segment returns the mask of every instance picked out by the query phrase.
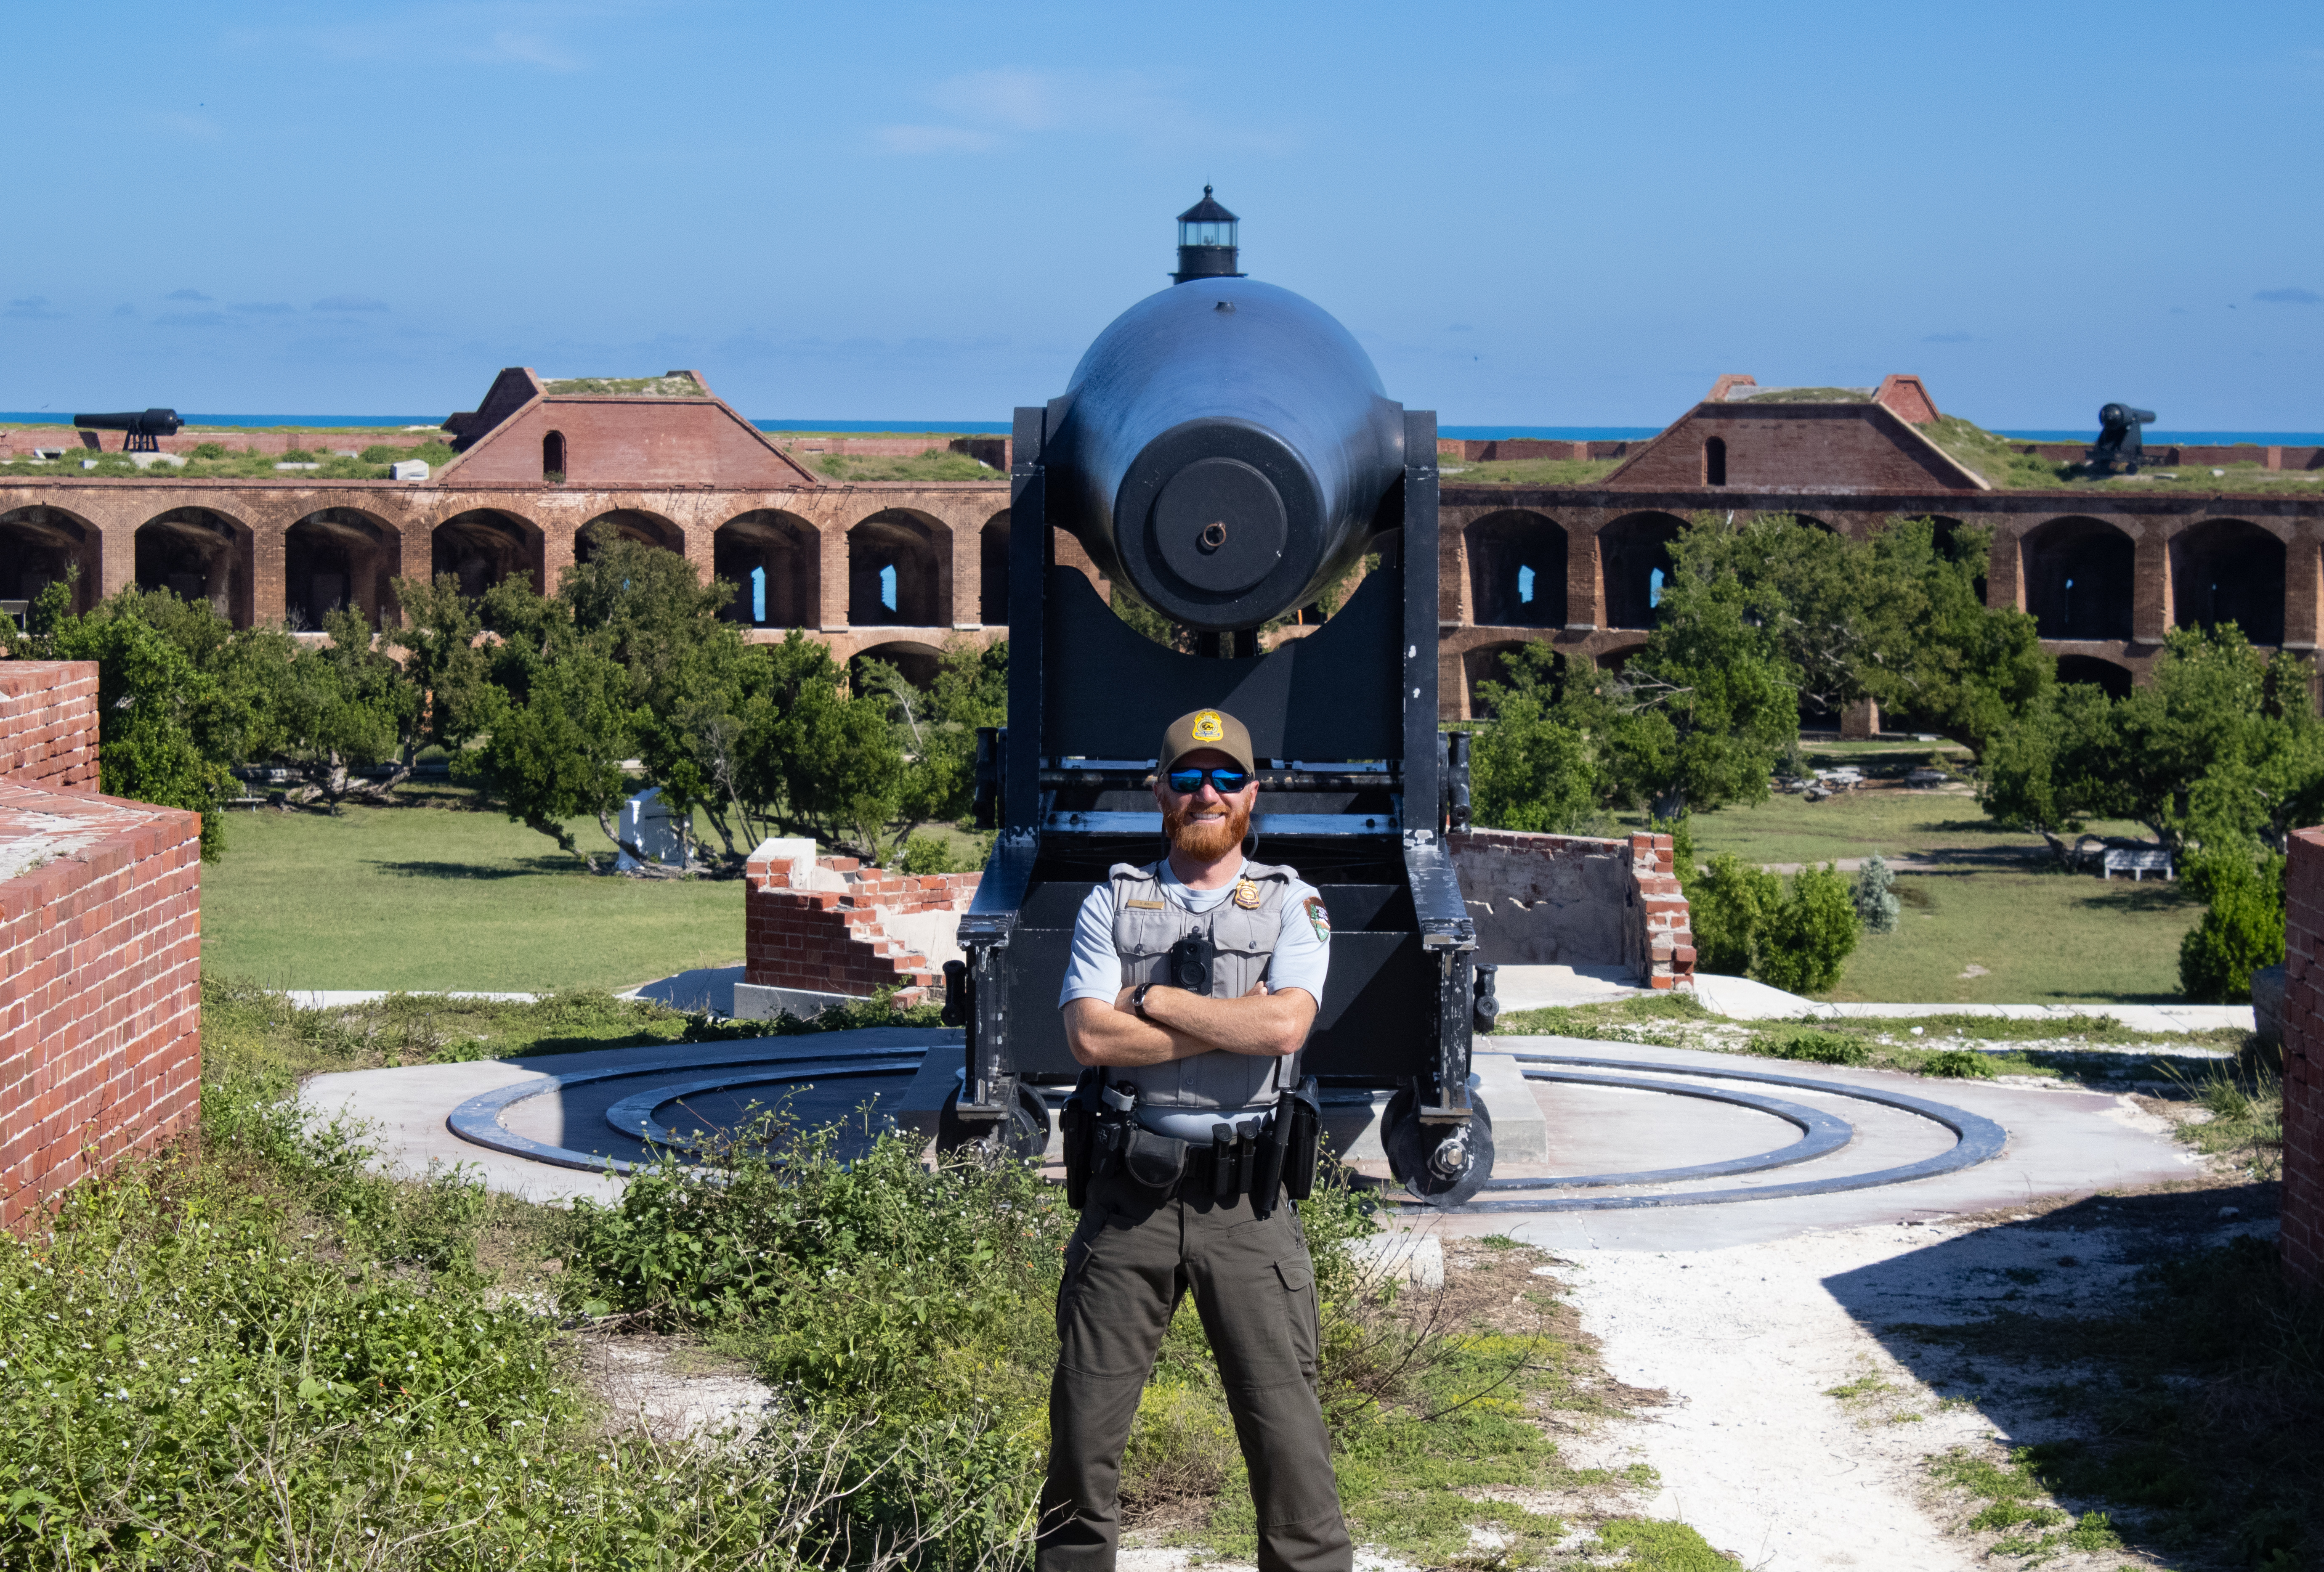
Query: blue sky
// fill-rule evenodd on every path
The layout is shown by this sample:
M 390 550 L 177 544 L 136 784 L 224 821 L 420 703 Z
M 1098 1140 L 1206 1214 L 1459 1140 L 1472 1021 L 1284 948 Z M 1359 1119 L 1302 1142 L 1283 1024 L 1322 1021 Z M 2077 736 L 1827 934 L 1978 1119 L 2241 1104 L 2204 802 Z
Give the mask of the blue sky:
M 130 4 L 88 17 L 87 49 L 41 51 L 12 72 L 14 242 L 0 257 L 0 407 L 433 414 L 472 406 L 503 363 L 558 375 L 637 374 L 687 365 L 750 415 L 988 420 L 1057 392 L 1084 344 L 1171 267 L 1172 218 L 1209 181 L 1242 216 L 1245 266 L 1333 310 L 1371 351 L 1392 395 L 1454 424 L 1661 425 L 1730 370 L 1772 383 L 1869 383 L 1888 371 L 1921 372 L 1943 407 L 1996 427 L 2080 427 L 2111 398 L 2154 408 L 2167 428 L 2324 429 L 2324 10 L 2310 5 L 881 5 Z

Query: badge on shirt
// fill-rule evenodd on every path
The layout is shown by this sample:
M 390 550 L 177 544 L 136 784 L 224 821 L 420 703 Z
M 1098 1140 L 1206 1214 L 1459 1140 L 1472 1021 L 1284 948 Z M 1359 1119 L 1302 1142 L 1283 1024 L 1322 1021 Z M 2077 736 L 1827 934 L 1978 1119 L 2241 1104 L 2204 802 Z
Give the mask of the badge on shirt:
M 1319 942 L 1328 942 L 1331 933 L 1330 921 L 1327 910 L 1320 896 L 1312 896 L 1305 898 L 1303 905 L 1311 925 Z
M 1262 903 L 1263 897 L 1260 888 L 1255 882 L 1247 878 L 1239 879 L 1233 892 L 1232 898 L 1235 905 L 1242 909 L 1250 910 L 1258 908 Z

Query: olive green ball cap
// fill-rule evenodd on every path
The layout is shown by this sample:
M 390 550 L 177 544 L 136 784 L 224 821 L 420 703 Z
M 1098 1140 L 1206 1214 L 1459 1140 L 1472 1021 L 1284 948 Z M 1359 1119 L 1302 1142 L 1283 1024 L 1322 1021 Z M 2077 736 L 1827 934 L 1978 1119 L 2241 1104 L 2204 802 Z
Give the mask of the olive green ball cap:
M 1208 708 L 1192 712 L 1173 722 L 1166 730 L 1158 768 L 1167 773 L 1185 755 L 1206 749 L 1222 752 L 1248 772 L 1255 772 L 1255 762 L 1248 730 L 1240 722 L 1221 711 Z

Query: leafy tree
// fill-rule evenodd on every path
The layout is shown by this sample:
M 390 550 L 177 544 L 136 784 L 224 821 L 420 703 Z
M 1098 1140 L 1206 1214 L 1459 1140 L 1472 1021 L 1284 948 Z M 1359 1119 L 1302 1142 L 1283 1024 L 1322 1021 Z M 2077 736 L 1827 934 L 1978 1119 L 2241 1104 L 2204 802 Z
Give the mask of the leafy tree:
M 593 641 L 572 638 L 558 642 L 530 663 L 521 697 L 505 687 L 486 685 L 475 695 L 472 716 L 482 741 L 455 757 L 454 778 L 480 786 L 503 804 L 511 818 L 547 836 L 595 871 L 596 858 L 581 850 L 566 822 L 594 815 L 609 841 L 620 844 L 612 823 L 630 788 L 623 767 L 638 722 L 628 702 L 629 675 Z
M 1480 825 L 1530 832 L 1587 833 L 1597 827 L 1603 804 L 1593 727 L 1600 733 L 1612 715 L 1594 684 L 1584 679 L 1581 691 L 1569 694 L 1566 675 L 1570 663 L 1546 645 L 1531 644 L 1511 652 L 1503 665 L 1504 680 L 1480 682 L 1477 694 L 1492 709 L 1491 720 L 1471 724 L 1471 778 L 1473 816 Z
M 1764 623 L 1765 591 L 1755 591 L 1714 554 L 1697 550 L 1707 536 L 1692 529 L 1672 545 L 1674 565 L 1647 643 L 1603 689 L 1613 713 L 1605 729 L 1604 782 L 1610 800 L 1645 801 L 1655 819 L 1674 819 L 1690 811 L 1766 800 L 1771 771 L 1797 737 L 1797 676 Z
M 851 841 L 879 861 L 889 849 L 888 828 L 901 814 L 908 786 L 905 760 L 895 745 L 885 696 L 844 693 L 844 676 L 825 648 L 794 629 L 780 644 L 756 646 L 770 661 L 766 703 L 755 711 L 738 750 L 738 782 L 743 795 L 769 805 L 770 814 L 788 833 L 809 833 L 826 841 Z
M 2324 814 L 2324 731 L 2310 698 L 2310 668 L 2306 659 L 2282 652 L 2264 657 L 2232 626 L 2170 632 L 2151 683 L 2116 701 L 2089 685 L 2067 685 L 1997 734 L 1984 765 L 1979 795 L 1987 813 L 2006 823 L 2042 833 L 2061 862 L 2070 863 L 2088 821 L 2109 818 L 2138 821 L 2172 851 L 2245 843 L 2280 852 L 2292 828 Z
M 214 861 L 224 853 L 223 803 L 237 791 L 230 768 L 252 727 L 247 694 L 222 685 L 209 667 L 232 641 L 232 630 L 206 602 L 186 602 L 170 593 L 125 590 L 83 614 L 71 611 L 71 581 L 51 581 L 31 607 L 23 631 L 0 621 L 0 637 L 14 658 L 94 661 L 98 666 L 99 786 L 106 794 L 196 813 L 201 816 L 201 856 Z
M 971 813 L 973 799 L 976 732 L 979 728 L 1001 725 L 1006 720 L 1008 647 L 1005 641 L 982 648 L 959 641 L 945 651 L 928 690 L 917 689 L 894 666 L 871 658 L 860 660 L 855 667 L 864 695 L 887 702 L 898 746 L 908 762 L 900 802 L 900 815 L 908 822 L 960 821 Z
M 421 726 L 422 691 L 379 644 L 361 612 L 344 608 L 325 616 L 326 645 L 305 645 L 280 630 L 253 630 L 236 639 L 235 664 L 238 674 L 265 688 L 254 739 L 262 756 L 281 759 L 302 777 L 305 784 L 291 794 L 297 801 L 322 803 L 333 809 L 351 796 L 383 801 L 410 775 Z M 393 765 L 388 776 L 375 779 L 352 773 L 355 768 L 384 763 Z
M 1914 716 L 1981 753 L 1987 738 L 2037 700 L 2051 684 L 2054 663 L 2041 648 L 2034 621 L 2021 611 L 1987 608 L 1978 578 L 1989 550 L 1989 531 L 1966 528 L 1942 542 L 1927 519 L 1895 520 L 1866 540 L 1855 540 L 1783 515 L 1761 515 L 1736 527 L 1706 514 L 1695 519 L 1673 549 L 1705 575 L 1731 577 L 1794 674 L 1802 698 L 1835 712 L 1868 699 Z

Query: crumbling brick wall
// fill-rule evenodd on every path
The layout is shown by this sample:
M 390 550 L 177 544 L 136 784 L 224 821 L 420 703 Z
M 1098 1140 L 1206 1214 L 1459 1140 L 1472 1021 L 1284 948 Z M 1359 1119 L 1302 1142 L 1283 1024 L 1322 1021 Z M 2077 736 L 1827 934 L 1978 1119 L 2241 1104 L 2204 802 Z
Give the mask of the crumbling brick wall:
M 866 997 L 893 986 L 898 1007 L 941 999 L 941 963 L 957 954 L 949 938 L 980 883 L 981 874 L 912 875 L 863 867 L 857 859 L 815 855 L 807 842 L 769 841 L 756 850 L 746 866 L 744 983 L 809 992 Z
M 2283 1170 L 2280 1250 L 2287 1275 L 2308 1289 L 2324 1289 L 2324 828 L 2298 831 L 2290 838 L 2286 885 L 2286 973 L 2282 1008 L 2282 1094 Z
M 1454 832 L 1447 840 L 1480 937 L 1480 959 L 1488 963 L 1628 967 L 1642 984 L 1658 989 L 1692 987 L 1694 953 L 1687 904 L 1677 885 L 1671 836 L 1638 833 L 1623 840 L 1560 836 L 1497 830 Z
M 0 663 L 0 1227 L 29 1227 L 66 1188 L 134 1148 L 148 1149 L 190 1127 L 198 1113 L 199 1062 L 199 816 L 69 788 L 94 783 L 97 762 L 93 663 Z

